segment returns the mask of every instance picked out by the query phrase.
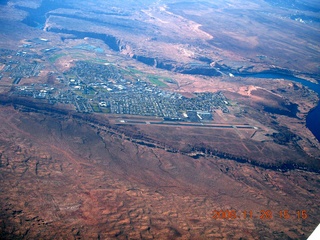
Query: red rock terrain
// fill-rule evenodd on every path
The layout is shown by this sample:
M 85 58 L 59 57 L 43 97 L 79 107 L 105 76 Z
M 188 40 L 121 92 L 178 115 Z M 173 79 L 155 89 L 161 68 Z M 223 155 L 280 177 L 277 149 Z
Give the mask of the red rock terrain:
M 306 126 L 307 115 L 318 103 L 318 95 L 299 83 L 282 80 L 284 76 L 299 76 L 314 83 L 319 79 L 319 18 L 317 14 L 319 4 L 315 1 L 296 0 L 294 4 L 278 0 L 234 1 L 163 1 L 108 1 L 54 1 L 44 0 L 16 1 L 0 2 L 0 47 L 2 52 L 0 66 L 0 239 L 252 239 L 306 239 L 320 222 L 320 208 L 319 143 Z M 222 92 L 228 101 L 228 114 L 217 108 L 213 112 L 214 121 L 208 124 L 228 125 L 228 128 L 189 127 L 184 123 L 178 126 L 162 124 L 119 124 L 121 119 L 152 121 L 162 120 L 140 116 L 76 112 L 73 104 L 53 100 L 59 95 L 75 91 L 73 97 L 86 95 L 89 104 L 97 91 L 88 96 L 70 86 L 68 72 L 79 60 L 114 65 L 123 75 L 123 79 L 150 81 L 149 76 L 158 76 L 169 81 L 164 84 L 166 91 L 179 93 L 190 98 L 201 92 Z M 38 99 L 32 94 L 23 98 L 14 90 L 21 87 L 37 86 L 57 89 L 50 100 Z M 39 74 L 14 75 L 12 66 L 22 65 L 39 63 Z M 275 79 L 249 78 L 250 73 L 277 73 Z M 103 53 L 75 47 L 82 45 L 100 47 Z M 296 6 L 302 6 L 298 13 Z
M 305 238 L 312 232 L 319 220 L 319 174 L 301 171 L 278 172 L 215 157 L 202 157 L 195 159 L 180 153 L 171 153 L 159 148 L 153 148 L 137 144 L 131 141 L 123 134 L 119 133 L 105 120 L 88 121 L 75 116 L 42 112 L 22 112 L 14 109 L 10 106 L 2 106 L 1 110 L 0 149 L 0 192 L 1 213 L 0 218 L 1 239 L 155 239 L 251 239 L 263 236 L 272 239 Z M 213 210 L 236 210 L 238 219 L 213 219 Z M 270 210 L 273 214 L 272 219 L 260 219 L 260 210 Z M 296 210 L 307 210 L 307 219 L 297 219 Z M 280 218 L 278 211 L 289 210 L 290 219 Z M 253 216 L 244 219 L 242 211 L 253 211 Z

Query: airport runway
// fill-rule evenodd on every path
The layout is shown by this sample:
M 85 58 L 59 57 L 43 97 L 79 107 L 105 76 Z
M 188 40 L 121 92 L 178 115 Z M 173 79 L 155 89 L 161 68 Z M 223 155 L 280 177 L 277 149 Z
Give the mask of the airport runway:
M 133 120 L 128 119 L 119 119 L 121 120 L 116 120 L 116 124 L 119 125 L 141 125 L 139 124 L 146 125 L 160 125 L 178 127 L 176 126 L 195 127 L 207 128 L 226 129 L 240 129 L 238 130 L 245 129 L 258 129 L 258 127 L 253 126 L 245 124 L 230 125 L 218 124 L 198 123 L 193 123 L 189 122 L 187 123 L 166 121 L 162 121 L 158 122 L 154 121 Z

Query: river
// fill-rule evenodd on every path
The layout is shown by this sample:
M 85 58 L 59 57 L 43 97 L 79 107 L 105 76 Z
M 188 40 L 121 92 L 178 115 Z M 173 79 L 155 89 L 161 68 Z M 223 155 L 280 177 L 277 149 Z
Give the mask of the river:
M 29 15 L 24 21 L 24 23 L 32 27 L 42 28 L 44 24 L 46 19 L 45 14 L 49 11 L 63 6 L 61 2 L 56 3 L 48 0 L 44 0 L 39 8 L 33 9 L 22 7 L 17 8 L 27 11 Z M 320 96 L 320 84 L 316 84 L 301 78 L 296 77 L 289 75 L 273 73 L 258 73 L 254 74 L 234 74 L 235 76 L 246 77 L 260 78 L 275 79 L 283 79 L 301 83 L 302 84 L 310 89 L 314 90 Z M 306 121 L 306 126 L 320 142 L 320 101 L 317 107 L 313 109 L 308 113 Z M 64 30 L 65 33 L 74 34 L 79 37 L 82 38 L 89 36 L 93 38 L 97 38 L 102 40 L 112 49 L 119 52 L 119 46 L 117 46 L 117 39 L 113 37 L 104 34 L 90 33 L 71 31 Z M 60 32 L 64 32 L 61 29 Z
M 246 77 L 258 78 L 277 79 L 283 79 L 292 81 L 300 83 L 306 87 L 316 92 L 320 98 L 320 84 L 316 84 L 301 78 L 283 74 L 267 73 L 258 73 L 256 74 L 234 74 L 235 76 Z M 318 140 L 320 143 L 320 102 L 319 102 L 316 108 L 313 109 L 308 113 L 306 121 L 306 125 L 307 127 L 313 134 Z

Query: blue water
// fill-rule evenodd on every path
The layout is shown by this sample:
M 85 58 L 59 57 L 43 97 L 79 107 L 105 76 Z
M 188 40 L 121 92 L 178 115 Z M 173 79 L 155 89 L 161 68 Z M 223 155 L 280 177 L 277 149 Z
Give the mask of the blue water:
M 8 2 L 8 0 L 0 0 L 0 5 L 6 5 Z
M 283 74 L 264 73 L 259 73 L 257 74 L 242 74 L 236 75 L 235 73 L 235 76 L 247 77 L 260 78 L 277 79 L 281 79 L 290 80 L 296 82 L 298 82 L 311 89 L 318 93 L 320 97 L 320 84 L 316 84 L 301 78 L 296 77 Z
M 239 75 L 235 74 L 235 76 L 248 77 L 258 78 L 279 79 L 283 79 L 301 83 L 302 84 L 312 90 L 316 92 L 319 96 L 320 98 L 320 84 L 316 84 L 306 80 L 296 77 L 283 74 L 263 73 L 259 73 L 257 74 L 251 74 Z M 316 108 L 313 109 L 308 113 L 306 121 L 306 125 L 307 127 L 313 134 L 318 140 L 320 143 L 320 102 L 319 102 Z
M 309 129 L 314 135 L 318 140 L 320 143 L 320 103 L 318 103 L 318 106 L 309 112 L 309 113 L 306 120 L 307 120 L 307 124 L 306 125 Z

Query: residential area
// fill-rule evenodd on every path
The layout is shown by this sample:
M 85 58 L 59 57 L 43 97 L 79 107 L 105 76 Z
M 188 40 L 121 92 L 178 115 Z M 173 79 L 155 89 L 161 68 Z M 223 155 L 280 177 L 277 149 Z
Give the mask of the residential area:
M 26 97 L 30 97 L 41 100 L 46 100 L 50 104 L 62 103 L 63 104 L 72 104 L 77 111 L 86 113 L 95 112 L 114 114 L 123 114 L 147 116 L 161 117 L 167 120 L 189 121 L 193 122 L 212 121 L 214 117 L 212 113 L 216 109 L 220 109 L 225 113 L 229 112 L 228 108 L 229 102 L 222 92 L 212 93 L 194 93 L 194 97 L 185 97 L 179 93 L 168 91 L 157 83 L 165 84 L 159 80 L 153 81 L 141 80 L 139 77 L 127 79 L 122 69 L 112 64 L 106 63 L 98 63 L 87 61 L 77 61 L 74 66 L 67 71 L 61 74 L 50 72 L 48 77 L 55 77 L 55 81 L 59 82 L 59 86 L 47 83 L 41 83 L 19 84 L 22 78 L 38 77 L 43 65 L 35 61 L 31 58 L 25 59 L 29 54 L 21 52 L 16 53 L 1 50 L 1 60 L 0 77 L 5 76 L 12 80 L 12 90 L 14 95 Z M 16 58 L 25 58 L 22 62 Z M 10 60 L 7 59 L 10 53 Z

